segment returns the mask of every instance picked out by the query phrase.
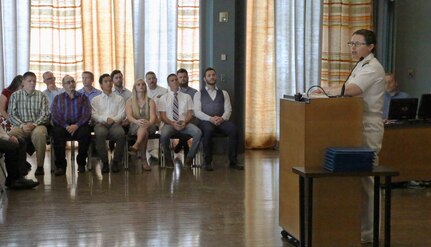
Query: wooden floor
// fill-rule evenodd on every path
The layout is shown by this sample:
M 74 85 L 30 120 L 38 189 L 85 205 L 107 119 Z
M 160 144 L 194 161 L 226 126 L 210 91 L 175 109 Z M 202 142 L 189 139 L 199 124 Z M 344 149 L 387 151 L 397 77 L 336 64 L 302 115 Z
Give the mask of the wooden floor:
M 202 169 L 186 169 L 177 164 L 176 168 L 160 170 L 155 165 L 152 172 L 144 172 L 132 165 L 129 171 L 123 171 L 117 174 L 102 175 L 98 164 L 92 172 L 72 176 L 68 166 L 67 176 L 57 177 L 50 174 L 49 153 L 45 167 L 46 176 L 38 178 L 41 183 L 36 189 L 28 191 L 9 191 L 2 197 L 0 220 L 0 246 L 218 246 L 291 246 L 281 238 L 278 222 L 278 151 L 246 151 L 244 157 L 245 171 L 230 170 L 225 164 L 216 164 L 214 172 L 208 172 Z M 431 188 L 421 190 L 399 189 L 393 190 L 392 247 L 431 246 Z M 28 176 L 34 179 L 34 169 Z

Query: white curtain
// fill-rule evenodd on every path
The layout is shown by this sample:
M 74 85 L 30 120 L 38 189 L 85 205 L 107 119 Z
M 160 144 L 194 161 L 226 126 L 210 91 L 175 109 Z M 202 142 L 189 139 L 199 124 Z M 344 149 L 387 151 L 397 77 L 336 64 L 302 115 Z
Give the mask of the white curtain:
M 2 48 L 0 51 L 0 89 L 8 86 L 14 77 L 18 74 L 22 74 L 28 71 L 29 66 L 30 32 L 30 0 L 20 0 L 12 1 L 2 0 L 0 7 L 0 29 L 1 35 L 0 44 Z
M 321 45 L 322 1 L 310 0 L 292 0 L 288 1 L 282 0 L 276 0 L 275 9 L 276 49 L 276 80 L 277 84 L 276 93 L 276 99 L 282 98 L 284 94 L 292 95 L 298 92 L 304 92 L 311 86 L 320 84 Z M 277 100 L 277 116 L 279 116 L 279 101 Z M 277 129 L 279 124 L 277 120 Z
M 144 78 L 146 72 L 150 71 L 154 71 L 158 78 L 158 84 L 162 86 L 167 87 L 166 77 L 171 73 L 176 73 L 177 53 L 177 0 L 160 1 L 146 0 L 133 0 L 133 28 L 134 36 L 135 68 L 135 79 Z

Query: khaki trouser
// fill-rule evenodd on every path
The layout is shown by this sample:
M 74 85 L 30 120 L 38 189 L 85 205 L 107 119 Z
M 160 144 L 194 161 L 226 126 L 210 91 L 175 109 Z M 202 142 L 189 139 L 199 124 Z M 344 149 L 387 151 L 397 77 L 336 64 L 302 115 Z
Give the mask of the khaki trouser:
M 11 131 L 10 130 L 9 135 L 27 139 L 30 138 L 32 143 L 34 146 L 36 151 L 37 161 L 37 166 L 39 167 L 43 167 L 44 163 L 46 148 L 46 144 L 47 130 L 46 126 L 42 125 L 39 125 L 35 127 L 31 133 L 27 133 L 22 130 L 22 129 L 17 127 L 13 127 Z

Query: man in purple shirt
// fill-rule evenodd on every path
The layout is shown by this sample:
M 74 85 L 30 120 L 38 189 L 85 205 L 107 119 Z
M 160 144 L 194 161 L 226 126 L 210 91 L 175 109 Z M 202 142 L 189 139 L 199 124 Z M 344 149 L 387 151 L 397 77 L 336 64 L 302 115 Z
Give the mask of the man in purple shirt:
M 55 160 L 56 169 L 55 174 L 57 177 L 65 174 L 67 163 L 65 154 L 66 140 L 70 138 L 77 140 L 79 145 L 77 159 L 79 173 L 85 172 L 86 161 L 88 154 L 88 150 L 91 138 L 91 129 L 88 124 L 91 117 L 91 107 L 89 99 L 83 94 L 76 92 L 76 83 L 73 77 L 67 75 L 62 79 L 62 84 L 65 92 L 60 94 L 55 97 L 52 106 L 52 111 L 51 115 L 53 124 L 52 132 L 54 144 Z

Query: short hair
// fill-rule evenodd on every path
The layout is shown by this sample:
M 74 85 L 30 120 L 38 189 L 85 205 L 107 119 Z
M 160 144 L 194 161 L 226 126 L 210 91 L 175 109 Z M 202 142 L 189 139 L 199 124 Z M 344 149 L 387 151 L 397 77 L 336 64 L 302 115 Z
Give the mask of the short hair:
M 62 84 L 64 84 L 64 81 L 67 76 L 70 77 L 72 77 L 73 80 L 74 78 L 73 77 L 69 75 L 67 73 L 62 79 Z
M 148 71 L 145 75 L 146 78 L 148 75 L 155 75 L 153 76 L 157 77 L 155 73 L 156 72 L 150 71 Z
M 22 75 L 17 75 L 17 77 L 16 75 L 10 84 L 7 88 L 10 92 L 14 92 L 19 88 L 22 83 L 23 77 Z
M 377 39 L 375 33 L 373 31 L 365 29 L 361 29 L 356 31 L 351 35 L 360 35 L 364 37 L 365 41 L 366 44 L 369 45 L 373 44 L 374 46 L 372 52 L 374 52 L 377 41 Z
M 169 84 L 169 78 L 173 76 L 176 76 L 177 78 L 177 75 L 173 73 L 172 73 L 167 76 L 167 81 Z
M 31 76 L 37 78 L 35 73 L 34 73 L 30 71 L 26 72 L 23 74 L 23 80 L 27 79 L 26 78 Z
M 186 69 L 182 68 L 178 69 L 176 73 L 179 74 L 180 73 L 184 73 L 188 75 L 188 71 Z
M 88 71 L 83 71 L 82 74 L 86 74 L 90 75 L 90 77 L 94 82 L 94 74 L 92 72 Z
M 204 79 L 206 75 L 206 74 L 208 71 L 212 71 L 216 72 L 216 70 L 215 69 L 211 67 L 207 67 L 204 72 Z
M 99 77 L 99 84 L 102 84 L 105 77 L 109 77 L 111 76 L 107 73 L 103 74 Z
M 123 75 L 121 71 L 119 70 L 113 70 L 111 73 L 110 77 L 111 77 L 112 80 L 116 74 L 122 74 Z
M 42 78 L 45 79 L 46 74 L 50 73 L 54 74 L 53 73 L 52 71 L 47 71 L 42 74 Z

